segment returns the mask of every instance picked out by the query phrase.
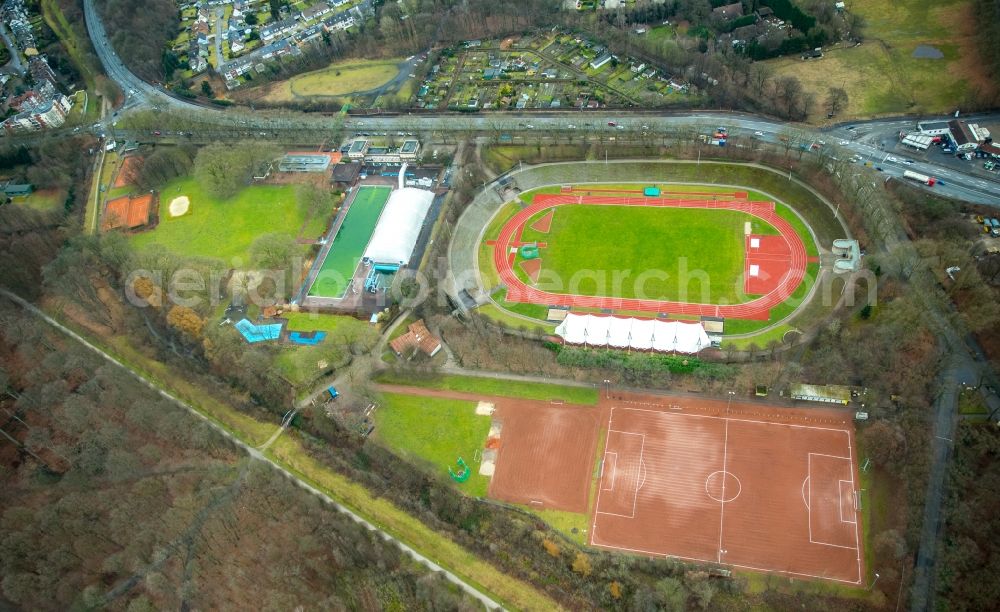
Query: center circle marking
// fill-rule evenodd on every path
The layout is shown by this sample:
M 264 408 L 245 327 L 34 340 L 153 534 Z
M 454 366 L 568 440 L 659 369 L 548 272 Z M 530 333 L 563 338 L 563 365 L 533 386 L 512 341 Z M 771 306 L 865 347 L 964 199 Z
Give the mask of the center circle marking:
M 705 486 L 706 494 L 715 501 L 722 503 L 731 502 L 737 498 L 741 492 L 742 486 L 740 480 L 734 475 L 728 471 L 720 470 L 710 473 L 706 479 Z

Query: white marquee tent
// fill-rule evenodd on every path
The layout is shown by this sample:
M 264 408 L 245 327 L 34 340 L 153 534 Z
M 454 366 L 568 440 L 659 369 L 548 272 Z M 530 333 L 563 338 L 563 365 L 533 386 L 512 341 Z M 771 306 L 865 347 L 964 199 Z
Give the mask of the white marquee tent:
M 393 191 L 384 209 L 374 232 L 363 255 L 378 264 L 392 264 L 405 265 L 409 262 L 425 219 L 430 209 L 434 196 L 433 192 L 421 189 L 405 187 Z
M 620 318 L 608 316 L 582 315 L 570 313 L 554 331 L 569 344 L 666 352 L 696 353 L 711 346 L 711 342 L 701 323 L 670 322 L 648 319 Z

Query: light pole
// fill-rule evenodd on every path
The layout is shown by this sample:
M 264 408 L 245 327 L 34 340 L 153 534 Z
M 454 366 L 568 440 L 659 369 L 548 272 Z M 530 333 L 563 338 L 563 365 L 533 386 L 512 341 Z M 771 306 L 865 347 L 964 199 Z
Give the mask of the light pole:
M 875 573 L 874 576 L 873 580 L 869 586 L 868 587 L 868 591 L 872 590 L 874 585 L 877 581 L 879 579 L 880 575 L 879 573 Z
M 610 386 L 611 382 L 610 379 L 604 379 L 603 382 L 605 386 L 606 398 L 610 398 Z
M 735 391 L 728 391 L 727 414 L 728 415 L 730 411 L 731 404 L 734 396 L 735 396 Z

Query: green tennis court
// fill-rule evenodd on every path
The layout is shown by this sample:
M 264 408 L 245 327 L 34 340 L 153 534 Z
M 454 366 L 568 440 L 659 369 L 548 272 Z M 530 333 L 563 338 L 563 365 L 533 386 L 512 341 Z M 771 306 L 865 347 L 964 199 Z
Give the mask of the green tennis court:
M 376 226 L 381 213 L 390 196 L 392 188 L 385 186 L 367 186 L 359 188 L 318 274 L 309 292 L 310 296 L 338 298 L 343 295 L 357 267 Z

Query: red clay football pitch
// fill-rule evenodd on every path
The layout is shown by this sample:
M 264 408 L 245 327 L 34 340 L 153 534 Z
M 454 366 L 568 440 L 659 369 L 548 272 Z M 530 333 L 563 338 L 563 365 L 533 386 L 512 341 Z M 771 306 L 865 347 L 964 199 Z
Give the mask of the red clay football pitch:
M 486 396 L 478 394 L 382 385 L 382 389 L 419 395 L 493 402 L 503 427 L 488 496 L 533 507 L 590 513 L 589 544 L 626 553 L 669 557 L 759 571 L 859 585 L 864 581 L 860 515 L 856 502 L 859 486 L 853 440 L 853 422 L 849 412 L 825 408 L 795 409 L 751 402 L 619 392 L 590 406 Z M 600 465 L 596 498 L 590 498 L 595 464 Z M 602 457 L 597 457 L 599 436 L 606 436 Z
M 624 396 L 609 407 L 602 471 L 590 536 L 590 544 L 617 550 L 734 566 L 740 568 L 859 584 L 863 581 L 859 515 L 855 503 L 858 488 L 852 439 L 854 431 L 847 415 L 828 410 L 789 410 L 750 404 L 727 407 L 726 402 L 683 398 L 671 405 L 666 398 Z

